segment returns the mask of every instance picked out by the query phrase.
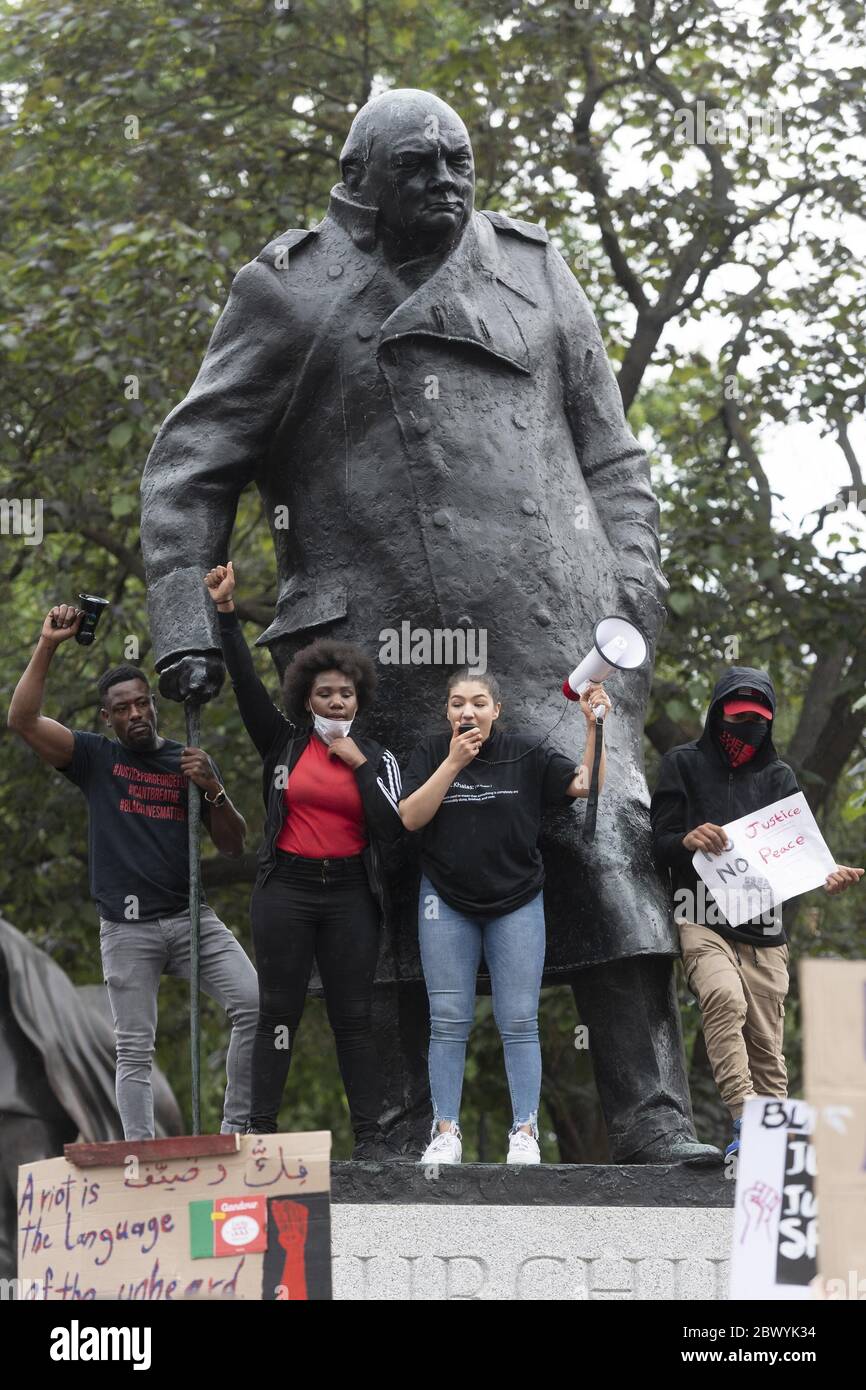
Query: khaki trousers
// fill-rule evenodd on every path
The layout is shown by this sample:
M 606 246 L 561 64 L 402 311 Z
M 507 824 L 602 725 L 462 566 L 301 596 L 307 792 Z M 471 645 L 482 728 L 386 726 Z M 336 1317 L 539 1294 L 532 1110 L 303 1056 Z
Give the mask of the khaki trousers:
M 727 940 L 706 926 L 678 923 L 686 980 L 701 1009 L 707 1053 L 716 1085 L 734 1120 L 740 1118 L 745 1100 L 756 1094 L 784 1098 L 787 1094 L 787 1074 L 783 1052 L 784 1003 L 788 990 L 788 946 L 757 947 Z

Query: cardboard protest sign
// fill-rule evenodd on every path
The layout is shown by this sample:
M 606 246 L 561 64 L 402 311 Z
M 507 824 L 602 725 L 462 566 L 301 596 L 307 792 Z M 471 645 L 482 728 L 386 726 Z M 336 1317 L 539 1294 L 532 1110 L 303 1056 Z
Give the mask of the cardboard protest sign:
M 141 1301 L 197 1299 L 308 1300 L 330 1298 L 330 1133 L 317 1132 L 300 1134 L 204 1136 L 151 1141 L 67 1146 L 67 1157 L 21 1166 L 18 1185 L 19 1273 L 27 1298 Z
M 803 1046 L 806 1095 L 816 1114 L 815 1143 L 818 1160 L 818 1190 L 821 1207 L 821 1237 L 819 1267 L 824 1297 L 866 1299 L 866 961 L 808 960 L 800 965 L 800 987 L 803 1010 Z
M 814 1189 L 815 1154 L 811 1139 L 812 1111 L 804 1102 L 758 1097 L 745 1102 L 740 1149 L 737 1159 L 735 1218 L 731 1261 L 730 1298 L 748 1300 L 795 1300 L 811 1298 L 810 1284 L 816 1273 L 817 1237 L 817 1202 Z
M 737 926 L 772 910 L 776 905 L 822 884 L 835 868 L 835 861 L 823 839 L 803 794 L 797 793 L 724 825 L 731 846 L 725 854 L 712 855 L 700 850 L 694 854 L 692 862 L 695 870 L 711 894 L 728 924 Z

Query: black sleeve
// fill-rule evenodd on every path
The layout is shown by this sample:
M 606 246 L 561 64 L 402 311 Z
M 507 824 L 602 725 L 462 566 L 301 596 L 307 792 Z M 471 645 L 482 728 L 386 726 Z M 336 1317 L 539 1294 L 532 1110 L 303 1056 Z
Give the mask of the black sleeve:
M 83 791 L 87 790 L 100 746 L 105 741 L 103 736 L 93 733 L 74 731 L 73 736 L 74 742 L 72 760 L 66 767 L 55 769 Z
M 573 760 L 551 748 L 539 748 L 539 767 L 542 805 L 556 807 L 573 805 L 575 798 L 567 794 L 567 789 L 577 774 L 577 768 Z
M 219 633 L 226 665 L 244 725 L 259 754 L 264 758 L 278 737 L 285 737 L 292 726 L 283 714 L 277 709 L 255 669 L 250 651 L 244 638 L 236 612 L 223 612 L 218 610 Z
M 226 558 L 240 493 L 255 476 L 270 447 L 297 380 L 296 367 L 304 359 L 293 311 L 289 274 L 259 258 L 239 269 L 191 389 L 163 422 L 144 467 L 141 486 L 141 546 L 148 582 L 148 607 L 155 664 L 160 669 L 184 652 L 217 648 L 218 620 L 202 580 L 205 573 Z
M 668 587 L 660 568 L 658 524 L 659 510 L 652 486 L 649 462 L 625 415 L 621 394 L 594 314 L 584 292 L 560 254 L 549 243 L 548 252 L 562 360 L 564 400 L 579 463 L 599 521 L 615 551 L 622 589 L 621 599 L 645 628 L 653 645 L 664 621 L 663 597 Z
M 402 778 L 402 783 L 399 800 L 404 800 L 426 783 L 438 765 L 433 759 L 432 743 L 431 739 L 423 739 L 413 750 Z
M 382 749 L 377 766 L 369 759 L 354 771 L 361 795 L 366 822 L 372 837 L 381 843 L 392 844 L 401 838 L 404 829 L 399 815 L 398 804 L 402 796 L 400 770 L 394 755 L 388 749 Z
M 783 762 L 779 764 L 784 771 L 783 784 L 783 789 L 779 793 L 776 799 L 780 800 L 792 795 L 796 794 L 801 791 L 795 774 L 792 768 Z
M 676 759 L 670 754 L 666 754 L 662 759 L 658 784 L 651 799 L 650 816 L 654 847 L 657 860 L 662 867 L 683 870 L 692 868 L 693 852 L 685 848 L 682 843 L 684 837 L 692 827 L 687 825 L 687 801 Z

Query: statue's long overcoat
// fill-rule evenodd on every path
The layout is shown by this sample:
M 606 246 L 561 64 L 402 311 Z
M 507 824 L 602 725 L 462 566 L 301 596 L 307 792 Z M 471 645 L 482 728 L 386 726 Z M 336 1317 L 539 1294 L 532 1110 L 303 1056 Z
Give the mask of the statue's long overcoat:
M 341 184 L 332 191 L 328 215 L 315 229 L 286 231 L 239 271 L 189 396 L 168 416 L 151 450 L 142 481 L 142 535 L 155 657 L 160 670 L 182 652 L 220 649 L 213 609 L 201 579 L 208 568 L 227 559 L 238 494 L 254 480 L 272 525 L 279 579 L 275 620 L 261 638 L 281 667 L 296 648 L 323 633 L 358 642 L 376 656 L 384 629 L 453 629 L 462 624 L 487 631 L 487 662 L 502 682 L 507 726 L 543 734 L 563 713 L 562 681 L 588 648 L 596 619 L 612 611 L 639 618 L 653 640 L 662 616 L 656 508 L 646 458 L 626 424 L 618 389 L 588 300 L 542 228 L 495 213 L 473 213 L 455 251 L 415 290 L 392 271 L 376 244 L 376 212 L 352 202 Z M 547 866 L 548 980 L 580 966 L 641 954 L 677 954 L 666 897 L 652 865 L 641 743 L 650 667 L 608 682 L 615 707 L 607 728 L 608 766 L 594 847 L 581 842 L 582 805 L 549 818 L 542 842 Z M 440 665 L 381 665 L 379 692 L 367 726 L 403 760 L 419 736 L 443 727 L 445 671 Z M 419 978 L 410 890 L 404 877 L 381 959 L 380 980 Z M 583 748 L 584 718 L 570 706 L 550 741 L 577 758 Z

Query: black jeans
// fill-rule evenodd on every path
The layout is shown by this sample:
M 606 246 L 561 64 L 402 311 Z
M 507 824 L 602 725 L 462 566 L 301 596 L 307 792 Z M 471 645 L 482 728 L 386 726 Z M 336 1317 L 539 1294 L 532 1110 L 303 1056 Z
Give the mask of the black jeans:
M 372 1026 L 372 993 L 379 946 L 379 914 L 360 856 L 341 859 L 311 860 L 277 851 L 277 864 L 266 883 L 253 891 L 251 902 L 252 933 L 259 979 L 259 1016 L 252 1054 L 251 1127 L 260 1132 L 277 1132 L 278 1114 L 315 955 L 323 985 L 329 1020 L 335 1036 L 338 1060 L 356 1140 L 376 1134 L 382 1102 L 382 1090 Z

